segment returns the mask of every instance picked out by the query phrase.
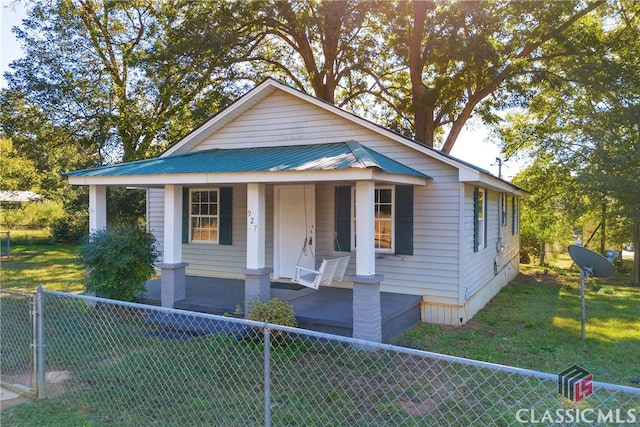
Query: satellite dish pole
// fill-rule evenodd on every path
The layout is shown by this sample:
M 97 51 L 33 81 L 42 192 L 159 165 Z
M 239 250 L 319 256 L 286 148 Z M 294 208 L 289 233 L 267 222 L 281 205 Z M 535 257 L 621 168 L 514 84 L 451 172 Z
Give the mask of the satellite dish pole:
M 575 245 L 569 245 L 568 250 L 570 255 L 575 264 L 581 269 L 580 278 L 581 312 L 581 340 L 585 341 L 585 325 L 586 321 L 585 298 L 585 282 L 588 277 L 594 277 L 607 278 L 614 275 L 615 269 L 612 263 L 601 255 L 581 246 Z

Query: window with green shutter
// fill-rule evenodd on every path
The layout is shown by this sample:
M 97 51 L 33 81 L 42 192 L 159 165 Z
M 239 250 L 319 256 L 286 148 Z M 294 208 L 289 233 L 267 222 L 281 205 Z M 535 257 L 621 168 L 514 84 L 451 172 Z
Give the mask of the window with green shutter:
M 377 252 L 388 252 L 400 254 L 413 254 L 413 186 L 381 186 L 375 188 L 374 213 L 374 242 Z M 349 251 L 354 250 L 356 245 L 355 238 L 356 217 L 355 190 L 349 186 L 337 186 L 335 190 L 335 251 Z
M 222 245 L 232 245 L 232 187 L 223 187 L 221 188 L 191 189 L 183 188 L 183 210 L 182 243 L 216 243 Z

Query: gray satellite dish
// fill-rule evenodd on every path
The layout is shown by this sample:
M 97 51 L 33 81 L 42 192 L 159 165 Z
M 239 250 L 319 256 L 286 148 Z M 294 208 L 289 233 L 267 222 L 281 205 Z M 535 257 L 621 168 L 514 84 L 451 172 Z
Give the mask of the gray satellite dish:
M 606 278 L 614 276 L 615 270 L 613 264 L 605 257 L 584 247 L 575 245 L 570 245 L 568 249 L 570 255 L 575 264 L 579 266 L 583 270 L 587 270 L 588 277 L 593 277 Z
M 569 245 L 568 250 L 570 255 L 575 264 L 579 266 L 581 270 L 581 332 L 581 339 L 585 340 L 585 323 L 586 319 L 585 312 L 585 278 L 592 277 L 606 278 L 614 276 L 615 269 L 612 263 L 605 257 L 584 247 L 576 245 Z

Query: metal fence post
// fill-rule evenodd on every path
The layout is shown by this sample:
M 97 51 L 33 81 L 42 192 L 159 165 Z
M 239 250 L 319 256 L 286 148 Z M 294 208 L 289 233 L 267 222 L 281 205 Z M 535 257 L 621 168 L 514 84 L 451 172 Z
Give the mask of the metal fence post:
M 35 342 L 34 357 L 36 379 L 37 395 L 39 399 L 45 399 L 45 349 L 44 326 L 44 297 L 42 284 L 39 284 L 35 297 L 35 309 L 34 313 L 35 335 Z
M 265 427 L 270 427 L 271 423 L 271 410 L 270 412 L 271 405 L 270 386 L 271 388 L 270 373 L 270 330 L 267 326 L 266 321 L 263 329 L 264 335 L 264 401 L 265 423 Z

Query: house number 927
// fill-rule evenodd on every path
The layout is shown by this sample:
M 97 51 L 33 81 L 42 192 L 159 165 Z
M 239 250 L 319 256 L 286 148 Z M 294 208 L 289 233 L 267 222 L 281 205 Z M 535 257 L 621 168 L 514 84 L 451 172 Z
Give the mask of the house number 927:
M 252 211 L 251 210 L 247 210 L 248 214 L 249 227 L 253 229 L 253 231 L 257 231 L 258 224 L 256 223 L 255 219 L 252 215 Z

